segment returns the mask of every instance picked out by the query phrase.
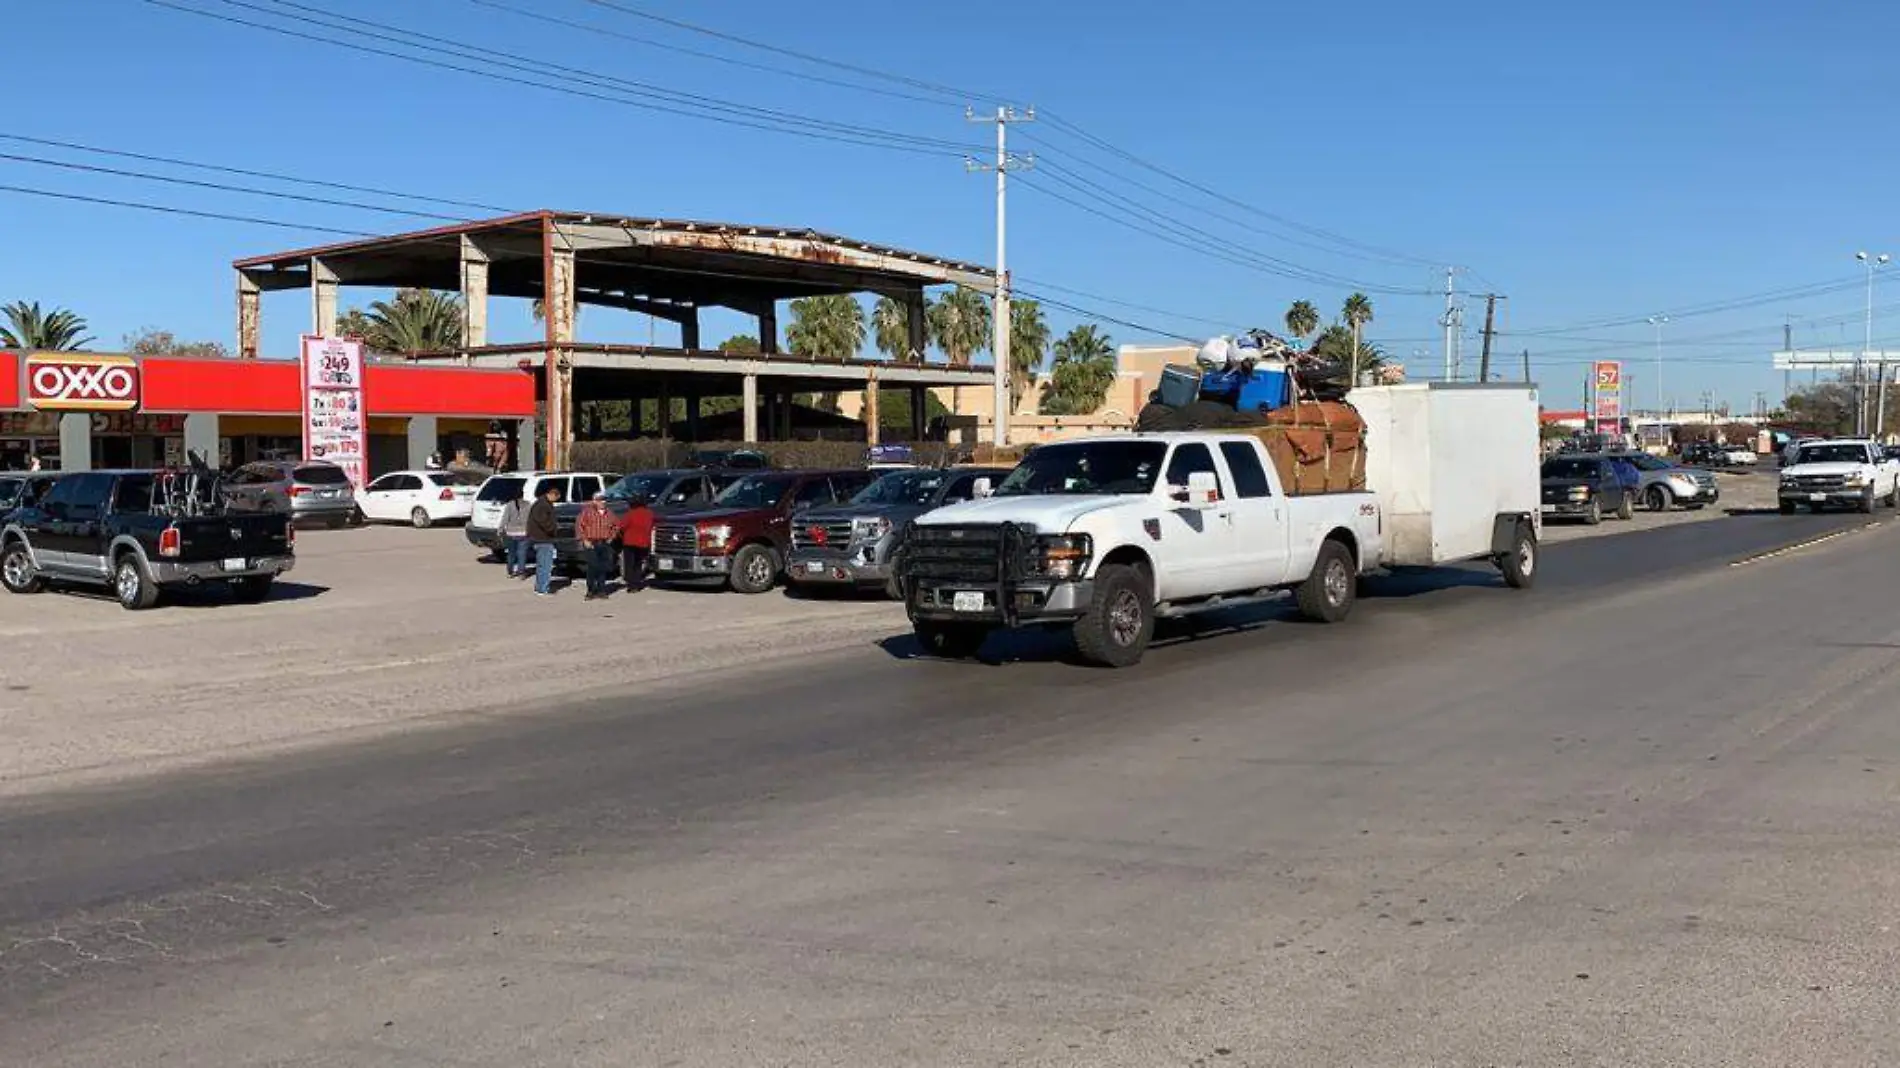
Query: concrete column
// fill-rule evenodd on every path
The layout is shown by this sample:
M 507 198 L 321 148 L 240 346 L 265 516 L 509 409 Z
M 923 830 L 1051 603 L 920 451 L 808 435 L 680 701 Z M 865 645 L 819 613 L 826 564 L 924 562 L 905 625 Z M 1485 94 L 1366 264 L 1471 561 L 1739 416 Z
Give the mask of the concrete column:
M 795 395 L 790 392 L 779 394 L 778 417 L 779 422 L 775 435 L 777 440 L 786 441 L 793 440 L 793 420 Z
M 412 469 L 424 469 L 432 453 L 436 451 L 438 439 L 438 423 L 434 416 L 413 416 L 408 420 L 407 437 L 407 465 Z
M 60 471 L 92 471 L 92 415 L 85 412 L 69 412 L 62 415 L 59 421 Z
M 247 271 L 239 270 L 237 274 L 237 331 L 238 357 L 244 359 L 256 359 L 259 355 L 259 342 L 261 322 L 261 288 L 256 281 Z
M 682 337 L 681 346 L 687 350 L 698 350 L 701 344 L 699 309 L 695 307 L 687 310 L 679 322 Z
M 667 381 L 662 377 L 658 390 L 656 420 L 656 429 L 659 436 L 662 440 L 670 440 L 671 401 L 672 397 L 670 387 Z
M 778 325 L 776 305 L 768 302 L 761 309 L 758 316 L 759 328 L 759 338 L 762 354 L 775 354 L 779 353 L 778 342 Z
M 687 395 L 685 407 L 685 418 L 688 438 L 695 443 L 701 440 L 700 435 L 700 396 L 696 393 Z
M 192 413 L 185 416 L 183 442 L 188 465 L 192 453 L 200 455 L 208 466 L 215 468 L 219 466 L 220 456 L 220 416 L 216 413 Z
M 489 280 L 489 259 L 472 238 L 464 234 L 461 238 L 461 293 L 463 301 L 463 344 L 469 348 L 487 345 Z
M 742 404 L 744 440 L 749 443 L 759 442 L 758 411 L 758 383 L 756 373 L 747 372 L 742 379 Z
M 861 409 L 861 416 L 866 428 L 866 438 L 867 444 L 874 446 L 880 443 L 880 389 L 875 368 L 869 368 L 867 372 L 867 380 L 864 392 L 864 402 Z
M 572 429 L 573 409 L 571 357 L 567 349 L 574 339 L 575 305 L 575 261 L 572 249 L 561 247 L 558 242 L 553 244 L 547 258 L 544 282 L 544 310 L 551 344 L 544 361 L 546 385 L 546 446 L 542 461 L 554 470 L 566 468 L 573 435 Z
M 537 464 L 536 448 L 538 443 L 536 420 L 532 418 L 515 420 L 515 439 L 511 444 L 510 468 L 515 471 L 526 471 L 535 468 Z
M 320 258 L 312 257 L 310 263 L 312 302 L 312 322 L 311 335 L 329 336 L 334 334 L 337 315 L 338 277 Z
M 910 351 L 906 355 L 910 362 L 922 364 L 928 347 L 928 334 L 927 311 L 924 293 L 921 288 L 907 295 L 904 302 Z
M 925 427 L 928 419 L 927 390 L 921 386 L 911 386 L 909 392 L 909 399 L 914 441 L 922 441 L 925 437 Z

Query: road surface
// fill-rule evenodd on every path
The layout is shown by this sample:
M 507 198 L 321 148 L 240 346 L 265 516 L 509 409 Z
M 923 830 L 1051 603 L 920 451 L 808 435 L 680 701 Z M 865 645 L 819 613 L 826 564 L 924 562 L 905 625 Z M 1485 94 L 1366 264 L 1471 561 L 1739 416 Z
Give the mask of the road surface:
M 1266 611 L 1178 630 L 1137 669 L 1115 674 L 1070 666 L 1053 640 L 994 642 L 985 665 L 919 661 L 907 637 L 650 697 L 634 691 L 427 732 L 79 791 L 34 793 L 0 803 L 0 1063 L 26 1065 L 1213 1065 L 1875 1065 L 1900 1059 L 1900 939 L 1891 914 L 1900 879 L 1890 820 L 1900 788 L 1900 581 L 1894 523 L 1773 516 L 1553 546 L 1535 593 L 1505 592 L 1485 571 L 1386 579 L 1347 625 L 1314 628 Z

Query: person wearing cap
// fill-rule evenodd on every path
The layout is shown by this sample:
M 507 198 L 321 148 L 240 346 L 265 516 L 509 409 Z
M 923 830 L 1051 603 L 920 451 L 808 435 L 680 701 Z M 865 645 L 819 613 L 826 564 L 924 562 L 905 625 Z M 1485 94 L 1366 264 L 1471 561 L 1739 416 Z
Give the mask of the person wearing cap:
M 575 534 L 585 555 L 586 567 L 586 600 L 595 600 L 608 596 L 608 577 L 612 570 L 620 520 L 608 509 L 604 493 L 596 492 L 577 518 Z

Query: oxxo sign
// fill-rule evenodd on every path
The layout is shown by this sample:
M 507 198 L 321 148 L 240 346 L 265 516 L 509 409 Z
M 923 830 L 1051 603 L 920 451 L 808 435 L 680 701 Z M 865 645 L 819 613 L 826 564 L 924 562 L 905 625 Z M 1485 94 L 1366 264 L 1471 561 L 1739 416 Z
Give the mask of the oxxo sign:
M 129 411 L 138 408 L 140 397 L 139 366 L 134 359 L 118 356 L 71 355 L 47 353 L 30 355 L 26 362 L 27 401 L 35 409 L 53 411 Z

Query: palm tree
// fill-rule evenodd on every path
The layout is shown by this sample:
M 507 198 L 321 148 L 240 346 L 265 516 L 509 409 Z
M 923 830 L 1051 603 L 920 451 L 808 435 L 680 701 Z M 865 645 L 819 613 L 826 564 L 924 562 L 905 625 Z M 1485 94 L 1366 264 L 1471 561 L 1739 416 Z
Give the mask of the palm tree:
M 45 351 L 77 351 L 95 340 L 86 334 L 88 327 L 87 321 L 63 307 L 43 312 L 38 302 L 17 301 L 0 309 L 0 316 L 4 316 L 7 325 L 0 328 L 0 344 L 10 348 Z
M 395 353 L 448 350 L 460 347 L 463 339 L 463 313 L 460 296 L 427 289 L 408 288 L 397 291 L 392 301 L 376 301 L 371 304 L 367 316 L 369 331 L 364 335 L 370 348 L 375 351 Z
M 902 362 L 914 359 L 920 363 L 924 354 L 920 352 L 912 354 L 909 334 L 908 309 L 906 305 L 890 297 L 881 297 L 877 302 L 872 313 L 873 340 L 878 351 L 896 361 Z
M 1013 301 L 1010 306 L 1010 369 L 1011 411 L 1015 410 L 1023 395 L 1033 382 L 1037 370 L 1041 367 L 1050 338 L 1050 331 L 1038 302 L 1029 300 Z
M 761 352 L 762 348 L 758 338 L 747 334 L 736 334 L 721 342 L 718 347 L 719 352 L 731 354 L 757 354 Z
M 1053 344 L 1054 362 L 1049 384 L 1039 402 L 1040 413 L 1048 415 L 1081 415 L 1093 413 L 1102 406 L 1118 373 L 1115 352 L 1111 339 L 1091 323 L 1075 328 Z
M 981 293 L 968 287 L 958 286 L 950 293 L 931 303 L 926 314 L 931 336 L 953 366 L 968 366 L 973 355 L 988 348 L 991 331 L 990 305 Z
M 1291 304 L 1285 315 L 1285 325 L 1289 332 L 1295 337 L 1303 341 L 1314 334 L 1322 324 L 1318 309 L 1308 300 L 1297 300 Z
M 1309 352 L 1317 358 L 1347 368 L 1352 366 L 1356 352 L 1359 372 L 1374 370 L 1384 365 L 1388 357 L 1379 346 L 1356 338 L 1353 331 L 1342 325 L 1334 324 L 1325 328 L 1309 348 Z M 1358 382 L 1356 376 L 1351 383 Z
M 1342 316 L 1352 334 L 1353 344 L 1351 365 L 1352 375 L 1350 381 L 1355 387 L 1358 383 L 1361 359 L 1361 350 L 1364 325 L 1374 320 L 1373 307 L 1368 297 L 1363 292 L 1354 292 L 1347 297 L 1343 304 Z
M 863 308 L 853 296 L 838 294 L 797 299 L 790 303 L 792 320 L 786 332 L 788 350 L 792 355 L 831 360 L 843 360 L 858 357 L 867 335 Z
M 359 308 L 351 308 L 337 317 L 334 328 L 335 335 L 339 337 L 367 339 L 375 328 L 374 322 Z

